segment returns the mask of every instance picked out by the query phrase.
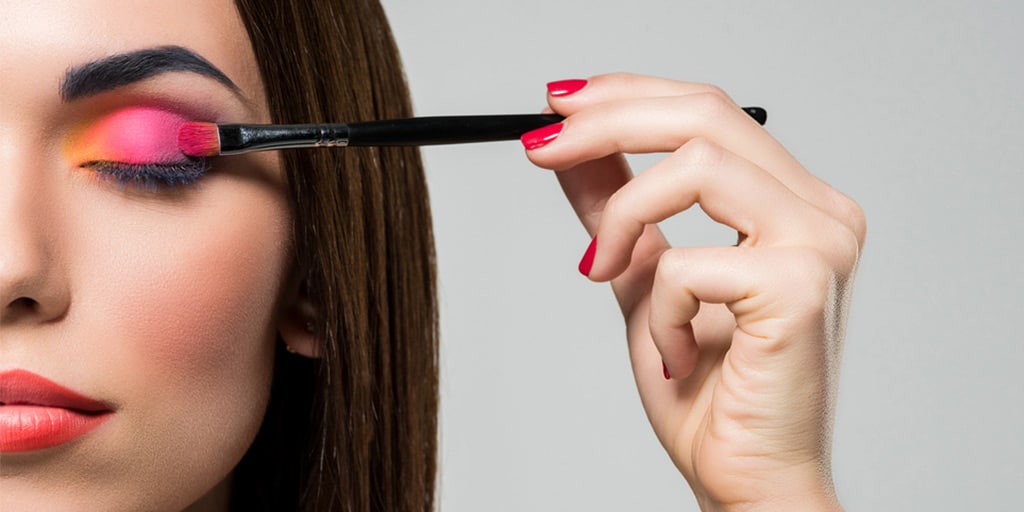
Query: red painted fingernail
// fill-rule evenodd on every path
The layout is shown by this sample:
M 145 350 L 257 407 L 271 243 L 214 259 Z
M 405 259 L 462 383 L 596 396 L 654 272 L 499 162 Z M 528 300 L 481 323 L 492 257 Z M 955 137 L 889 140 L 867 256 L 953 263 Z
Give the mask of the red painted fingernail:
M 666 380 L 671 380 L 671 376 L 663 360 L 662 365 L 663 371 L 663 375 L 665 379 Z
M 547 84 L 547 88 L 550 95 L 554 97 L 562 97 L 571 95 L 579 91 L 587 85 L 587 80 L 579 79 L 571 79 L 567 80 L 555 81 Z
M 531 150 L 540 148 L 548 144 L 559 136 L 564 126 L 563 122 L 554 124 L 539 128 L 526 133 L 521 136 L 521 142 L 527 150 Z
M 578 267 L 579 272 L 585 276 L 589 276 L 593 263 L 596 252 L 597 240 L 596 235 L 590 243 L 581 260 Z

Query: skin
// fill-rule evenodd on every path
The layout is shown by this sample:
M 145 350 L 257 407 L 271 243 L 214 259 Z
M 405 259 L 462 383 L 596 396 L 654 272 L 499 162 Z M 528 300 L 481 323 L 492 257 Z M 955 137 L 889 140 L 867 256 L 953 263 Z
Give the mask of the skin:
M 854 273 L 865 235 L 864 214 L 854 202 L 813 176 L 716 86 L 618 74 L 593 77 L 578 93 L 547 97 L 550 109 L 568 117 L 558 135 L 544 146 L 528 151 L 528 158 L 541 167 L 557 170 L 560 183 L 586 229 L 599 240 L 589 277 L 595 281 L 610 281 L 626 321 L 632 366 L 643 404 L 657 436 L 705 510 L 838 510 L 830 468 L 832 414 L 840 352 Z M 654 224 L 697 204 L 714 220 L 739 232 L 738 247 L 671 247 Z M 669 153 L 665 159 L 634 178 L 621 153 Z M 673 379 L 663 378 L 663 362 Z
M 263 92 L 245 30 L 231 2 L 96 1 L 66 2 L 5 2 L 0 9 L 0 72 L 4 77 L 0 90 L 0 371 L 23 368 L 113 406 L 113 417 L 80 439 L 50 449 L 0 454 L 0 510 L 76 510 L 223 510 L 227 480 L 259 429 L 269 395 L 275 335 L 292 301 L 285 299 L 290 269 L 290 214 L 283 175 L 274 156 L 268 154 L 218 160 L 208 175 L 193 186 L 148 191 L 116 185 L 79 165 L 97 156 L 88 144 L 66 144 L 74 135 L 123 109 L 154 104 L 187 110 L 209 121 L 268 122 Z M 110 55 L 162 45 L 185 45 L 220 68 L 239 86 L 247 102 L 219 83 L 194 73 L 168 73 L 100 95 L 63 103 L 57 88 L 67 68 Z
M 130 2 L 92 0 L 63 4 L 45 1 L 4 3 L 0 18 L 0 184 L 0 372 L 21 367 L 112 405 L 114 416 L 81 439 L 45 451 L 2 454 L 0 510 L 35 510 L 44 499 L 48 510 L 224 510 L 230 473 L 255 436 L 267 401 L 275 330 L 300 352 L 313 355 L 316 343 L 300 328 L 309 306 L 290 294 L 289 213 L 282 173 L 271 154 L 224 159 L 196 186 L 156 193 L 111 185 L 80 165 L 91 156 L 62 144 L 82 127 L 120 110 L 149 102 L 181 104 L 210 121 L 267 122 L 265 100 L 245 33 L 230 1 Z M 715 87 L 628 75 L 592 77 L 580 92 L 547 99 L 552 110 L 568 116 L 559 135 L 526 154 L 535 164 L 554 170 L 588 232 L 599 237 L 590 279 L 611 282 L 627 323 L 631 358 L 642 400 L 656 434 L 706 510 L 821 510 L 838 508 L 831 481 L 830 436 L 838 360 L 853 276 L 865 234 L 864 217 L 857 205 L 813 176 Z M 56 85 L 69 67 L 114 53 L 171 44 L 188 46 L 224 71 L 251 101 L 242 101 L 212 80 L 185 73 L 163 75 L 99 96 L 63 104 Z M 741 234 L 738 248 L 672 248 L 652 224 L 699 203 L 703 211 Z M 620 153 L 669 153 L 663 161 L 634 178 Z M 662 362 L 674 378 L 662 377 Z

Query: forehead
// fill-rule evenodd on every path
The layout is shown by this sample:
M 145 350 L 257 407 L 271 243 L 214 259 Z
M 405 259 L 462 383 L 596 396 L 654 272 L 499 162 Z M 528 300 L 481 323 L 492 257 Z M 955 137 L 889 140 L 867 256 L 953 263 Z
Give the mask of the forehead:
M 68 68 L 111 55 L 143 48 L 171 45 L 184 46 L 199 54 L 223 71 L 251 98 L 261 98 L 262 93 L 258 74 L 246 32 L 232 0 L 19 0 L 0 2 L 0 76 L 4 76 L 0 97 L 30 101 L 44 93 L 49 96 L 57 93 L 60 79 Z

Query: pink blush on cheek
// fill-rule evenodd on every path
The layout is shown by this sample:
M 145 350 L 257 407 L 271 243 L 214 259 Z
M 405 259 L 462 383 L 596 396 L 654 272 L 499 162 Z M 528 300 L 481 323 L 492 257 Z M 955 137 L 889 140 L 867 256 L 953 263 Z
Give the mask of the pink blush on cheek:
M 191 120 L 177 113 L 151 107 L 132 107 L 117 111 L 87 126 L 80 135 L 73 137 L 69 150 L 75 158 L 96 161 L 100 160 L 133 164 L 181 162 L 186 158 L 177 145 L 177 135 L 181 126 Z

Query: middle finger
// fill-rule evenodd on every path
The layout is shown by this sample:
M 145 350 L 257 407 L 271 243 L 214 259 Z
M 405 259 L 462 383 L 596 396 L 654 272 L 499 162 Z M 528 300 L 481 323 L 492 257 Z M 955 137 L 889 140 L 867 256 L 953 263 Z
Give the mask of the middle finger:
M 747 245 L 813 245 L 816 232 L 833 225 L 835 221 L 801 198 L 768 172 L 707 139 L 694 139 L 670 156 L 630 181 L 609 198 L 601 217 L 597 233 L 600 243 L 590 274 L 595 281 L 614 278 L 629 265 L 632 249 L 645 226 L 658 223 L 699 203 L 703 211 L 715 221 L 730 227 L 745 235 Z

